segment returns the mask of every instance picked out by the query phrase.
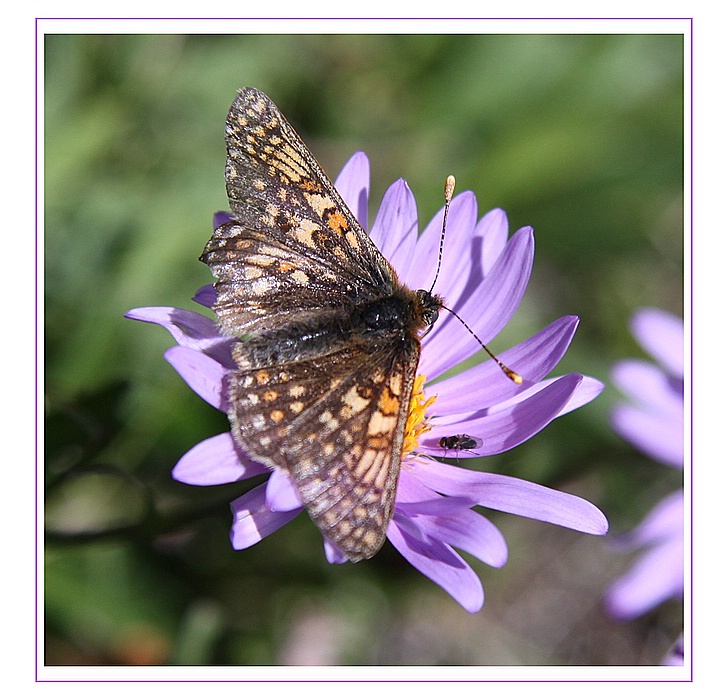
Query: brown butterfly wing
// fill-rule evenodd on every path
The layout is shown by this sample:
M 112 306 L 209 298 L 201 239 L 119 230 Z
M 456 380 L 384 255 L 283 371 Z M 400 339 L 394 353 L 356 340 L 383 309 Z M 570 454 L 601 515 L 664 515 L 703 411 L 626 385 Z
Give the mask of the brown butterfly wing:
M 404 434 L 414 376 L 419 356 L 419 342 L 413 337 L 405 348 L 391 346 L 371 355 L 354 346 L 347 346 L 319 357 L 265 368 L 241 370 L 230 376 L 231 422 L 235 438 L 251 455 L 268 466 L 281 469 L 293 479 L 310 516 L 322 532 L 352 561 L 371 557 L 381 548 L 393 510 Z M 237 361 L 244 368 L 247 364 L 246 345 L 242 342 L 237 349 Z
M 269 310 L 275 314 L 314 311 L 322 307 L 345 307 L 363 299 L 372 299 L 392 293 L 398 285 L 395 272 L 359 224 L 301 139 L 268 97 L 252 87 L 239 92 L 229 112 L 226 125 L 227 158 L 226 183 L 234 220 L 217 228 L 201 257 L 216 277 L 217 301 L 214 308 L 225 331 L 239 336 L 286 320 L 268 317 Z

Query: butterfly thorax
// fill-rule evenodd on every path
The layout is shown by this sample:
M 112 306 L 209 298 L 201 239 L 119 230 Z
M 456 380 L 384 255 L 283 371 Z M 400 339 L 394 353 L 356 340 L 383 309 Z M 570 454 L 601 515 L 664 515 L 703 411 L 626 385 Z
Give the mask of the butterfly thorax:
M 399 287 L 392 295 L 366 302 L 355 306 L 351 315 L 352 325 L 361 332 L 375 334 L 381 333 L 388 334 L 400 332 L 404 335 L 416 333 L 431 326 L 437 318 L 443 301 L 438 297 L 424 290 L 413 292 L 405 287 Z

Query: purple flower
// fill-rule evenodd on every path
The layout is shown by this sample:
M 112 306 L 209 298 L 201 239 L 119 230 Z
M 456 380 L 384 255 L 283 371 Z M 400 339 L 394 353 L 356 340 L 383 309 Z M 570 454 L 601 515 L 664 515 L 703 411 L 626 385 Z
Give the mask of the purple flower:
M 612 415 L 612 423 L 616 432 L 646 455 L 671 467 L 683 469 L 683 415 L 684 407 L 683 384 L 684 379 L 683 358 L 684 329 L 682 320 L 661 310 L 644 308 L 635 313 L 632 322 L 633 335 L 642 346 L 660 365 L 637 359 L 620 361 L 613 369 L 613 379 L 618 388 L 630 399 L 630 403 L 617 406 Z M 619 541 L 628 549 L 643 548 L 643 552 L 628 572 L 612 584 L 606 595 L 606 606 L 611 615 L 620 619 L 633 619 L 671 598 L 681 598 L 684 591 L 684 571 L 683 538 L 684 518 L 683 490 L 678 490 L 660 501 L 637 527 Z
M 497 454 L 524 442 L 557 417 L 591 401 L 604 387 L 599 381 L 577 374 L 544 379 L 566 352 L 579 322 L 575 316 L 562 317 L 519 345 L 500 354 L 502 361 L 525 378 L 521 386 L 508 379 L 493 360 L 485 360 L 453 377 L 442 378 L 442 374 L 479 351 L 479 345 L 457 319 L 443 311 L 431 332 L 422 339 L 422 353 L 408 422 L 394 513 L 386 534 L 391 543 L 414 566 L 449 593 L 469 612 L 478 612 L 484 601 L 483 587 L 476 574 L 456 550 L 462 550 L 497 568 L 507 561 L 507 546 L 497 527 L 472 507 L 478 505 L 561 525 L 587 533 L 604 535 L 609 525 L 597 507 L 580 498 L 509 476 L 472 471 L 434 460 L 445 455 L 440 439 L 464 434 L 477 437 L 478 451 L 460 450 L 458 458 Z M 505 212 L 494 209 L 478 221 L 475 195 L 467 191 L 452 199 L 440 273 L 435 290 L 488 343 L 507 323 L 519 304 L 530 276 L 534 247 L 532 229 L 522 228 L 509 238 Z M 242 454 L 228 431 L 201 442 L 183 456 L 173 470 L 173 476 L 184 483 L 200 485 L 224 484 L 269 472 L 270 479 L 233 501 L 232 545 L 236 549 L 248 548 L 295 517 L 303 508 L 295 486 L 282 471 L 269 470 Z M 179 343 L 164 355 L 195 392 L 217 408 L 226 412 L 225 373 L 234 366 L 229 349 L 236 340 L 222 335 L 213 321 L 193 312 L 164 307 L 130 310 L 128 317 L 165 326 Z M 429 288 L 436 273 L 442 211 L 419 234 L 415 200 L 404 179 L 389 187 L 369 234 L 410 289 Z M 362 152 L 351 157 L 335 185 L 366 229 L 370 164 Z M 213 287 L 204 287 L 195 299 L 208 308 L 215 300 Z M 325 539 L 325 553 L 330 563 L 345 561 L 340 551 Z

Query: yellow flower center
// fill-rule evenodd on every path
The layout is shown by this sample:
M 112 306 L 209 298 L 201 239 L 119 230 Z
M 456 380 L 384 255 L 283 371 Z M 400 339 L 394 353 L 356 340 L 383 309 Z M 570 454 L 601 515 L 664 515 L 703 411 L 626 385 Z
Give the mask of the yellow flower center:
M 432 429 L 427 420 L 426 415 L 427 410 L 435 403 L 436 396 L 425 399 L 423 390 L 426 379 L 425 375 L 418 375 L 415 380 L 406 424 L 402 452 L 403 457 L 413 452 L 417 449 L 419 442 L 419 438 L 422 434 Z

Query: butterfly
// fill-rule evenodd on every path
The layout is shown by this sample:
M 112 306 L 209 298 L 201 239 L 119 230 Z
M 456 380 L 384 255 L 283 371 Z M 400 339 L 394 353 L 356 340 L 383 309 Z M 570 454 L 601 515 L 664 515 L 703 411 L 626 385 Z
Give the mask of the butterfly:
M 382 547 L 393 512 L 408 412 L 421 349 L 420 337 L 437 319 L 444 300 L 429 291 L 408 289 L 353 215 L 310 151 L 271 100 L 256 88 L 240 89 L 226 117 L 226 187 L 233 219 L 216 228 L 200 259 L 211 268 L 217 297 L 213 309 L 223 332 L 239 339 L 232 350 L 236 367 L 228 375 L 229 420 L 236 445 L 253 458 L 291 478 L 310 517 L 322 532 L 351 562 L 371 558 Z

